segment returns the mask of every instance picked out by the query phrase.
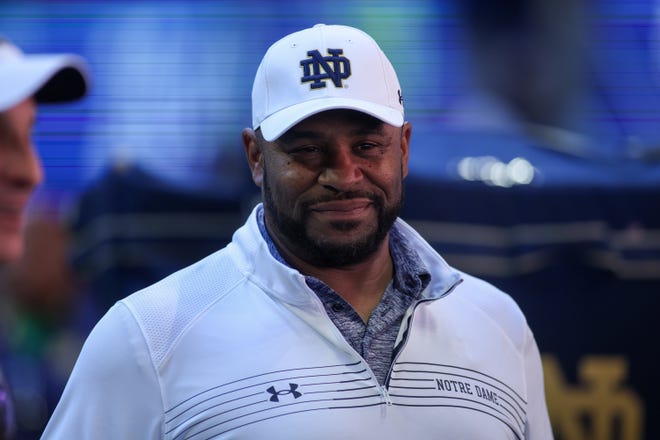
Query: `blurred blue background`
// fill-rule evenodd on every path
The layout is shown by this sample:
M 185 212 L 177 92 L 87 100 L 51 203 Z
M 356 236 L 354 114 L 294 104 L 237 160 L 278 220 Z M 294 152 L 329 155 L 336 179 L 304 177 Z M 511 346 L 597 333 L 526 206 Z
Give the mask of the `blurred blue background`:
M 388 2 L 322 2 L 290 1 L 284 6 L 276 1 L 124 1 L 102 2 L 67 1 L 47 2 L 2 2 L 0 30 L 27 52 L 65 51 L 83 54 L 90 62 L 95 77 L 91 95 L 83 102 L 65 107 L 44 108 L 36 130 L 36 139 L 44 156 L 48 177 L 44 190 L 78 192 L 112 161 L 135 161 L 176 184 L 231 193 L 235 189 L 233 180 L 245 169 L 226 164 L 241 154 L 240 130 L 251 123 L 249 99 L 253 77 L 261 57 L 269 45 L 286 34 L 319 22 L 351 24 L 368 30 L 382 45 L 395 62 L 403 81 L 408 84 L 406 102 L 409 116 L 428 124 L 446 103 L 442 83 L 451 80 L 450 68 L 455 55 L 442 51 L 445 29 L 456 18 L 446 15 L 447 7 L 432 1 Z
M 58 398 L 80 344 L 95 321 L 116 300 L 224 245 L 256 200 L 240 141 L 240 130 L 251 124 L 250 97 L 253 76 L 267 47 L 285 34 L 322 22 L 354 25 L 373 35 L 396 68 L 404 92 L 406 116 L 413 126 L 410 172 L 403 217 L 415 225 L 451 264 L 493 282 L 512 294 L 526 313 L 543 353 L 551 416 L 558 440 L 660 438 L 658 392 L 660 385 L 651 361 L 660 358 L 659 335 L 655 317 L 660 309 L 660 4 L 653 0 L 486 0 L 286 1 L 1 1 L 0 33 L 28 53 L 71 52 L 85 56 L 92 70 L 91 94 L 74 104 L 41 106 L 34 138 L 43 159 L 47 179 L 34 200 L 31 249 L 47 245 L 52 255 L 30 253 L 2 280 L 10 294 L 0 304 L 0 352 L 19 405 L 22 438 L 36 438 Z
M 0 32 L 28 52 L 65 51 L 83 54 L 91 64 L 94 80 L 91 96 L 79 104 L 43 108 L 35 134 L 47 171 L 46 191 L 78 192 L 113 161 L 135 161 L 178 185 L 232 192 L 244 168 L 228 165 L 240 151 L 238 132 L 251 121 L 249 97 L 252 79 L 262 53 L 278 37 L 318 22 L 343 23 L 363 28 L 378 40 L 396 67 L 405 90 L 406 116 L 415 124 L 416 152 L 412 159 L 413 171 L 435 175 L 456 172 L 436 165 L 464 155 L 460 142 L 444 142 L 437 138 L 440 127 L 497 132 L 493 142 L 507 146 L 507 135 L 533 132 L 542 144 L 562 143 L 544 146 L 601 161 L 657 156 L 660 143 L 658 124 L 660 66 L 657 7 L 653 0 L 632 1 L 612 0 L 589 1 L 563 0 L 560 4 L 537 0 L 511 0 L 495 6 L 481 0 L 350 1 L 288 2 L 285 7 L 274 1 L 170 1 L 2 1 L 0 13 Z M 614 182 L 643 178 L 636 173 L 622 176 L 562 166 L 558 170 L 544 163 L 550 159 L 542 155 L 534 160 L 546 180 Z M 535 127 L 519 127 L 522 118 Z M 551 131 L 549 126 L 569 132 Z

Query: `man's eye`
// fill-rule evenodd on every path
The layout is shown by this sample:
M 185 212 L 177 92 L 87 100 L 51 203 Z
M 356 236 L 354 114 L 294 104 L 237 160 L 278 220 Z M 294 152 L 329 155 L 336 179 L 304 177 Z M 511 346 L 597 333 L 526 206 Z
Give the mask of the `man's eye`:
M 357 152 L 364 154 L 369 153 L 369 154 L 373 153 L 382 152 L 382 149 L 380 144 L 372 142 L 365 142 L 358 144 L 356 147 Z
M 305 146 L 296 148 L 291 152 L 294 154 L 312 154 L 320 152 L 320 148 L 317 146 L 309 145 L 311 146 Z

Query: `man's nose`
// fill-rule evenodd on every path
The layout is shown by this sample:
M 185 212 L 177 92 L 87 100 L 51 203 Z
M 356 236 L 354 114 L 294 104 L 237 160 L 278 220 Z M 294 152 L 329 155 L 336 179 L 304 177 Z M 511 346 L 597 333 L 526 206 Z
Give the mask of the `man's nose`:
M 355 183 L 361 180 L 363 176 L 362 171 L 358 162 L 352 153 L 349 149 L 339 149 L 338 151 L 334 151 L 327 159 L 326 163 L 323 170 L 319 176 L 318 180 L 321 185 L 332 188 L 337 191 L 344 191 L 352 189 Z
M 43 181 L 43 170 L 39 156 L 32 144 L 28 143 L 17 147 L 9 148 L 5 148 L 5 146 L 0 146 L 4 151 L 4 159 L 0 165 L 0 178 L 12 186 L 27 189 L 32 189 Z

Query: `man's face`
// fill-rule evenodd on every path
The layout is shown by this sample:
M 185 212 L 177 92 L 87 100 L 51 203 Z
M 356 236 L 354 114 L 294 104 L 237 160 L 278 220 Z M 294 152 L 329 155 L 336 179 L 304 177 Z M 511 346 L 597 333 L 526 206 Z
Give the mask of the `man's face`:
M 363 261 L 373 254 L 383 242 L 399 212 L 403 197 L 403 180 L 407 174 L 408 148 L 411 126 L 394 127 L 359 112 L 344 110 L 333 110 L 315 115 L 299 123 L 274 142 L 267 142 L 258 134 L 262 162 L 252 169 L 256 182 L 262 186 L 266 224 L 277 245 L 285 251 L 317 267 L 345 267 Z
M 35 117 L 36 105 L 33 100 L 29 99 L 4 112 L 0 113 L 0 262 L 6 262 L 19 258 L 23 248 L 23 243 L 21 235 L 25 208 L 34 189 L 42 180 L 42 171 L 40 162 L 31 141 L 31 132 Z

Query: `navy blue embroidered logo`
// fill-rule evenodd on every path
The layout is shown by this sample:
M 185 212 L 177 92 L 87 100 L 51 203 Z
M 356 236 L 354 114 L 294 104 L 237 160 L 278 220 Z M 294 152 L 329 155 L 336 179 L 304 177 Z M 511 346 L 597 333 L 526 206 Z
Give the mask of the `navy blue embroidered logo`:
M 301 60 L 300 64 L 303 69 L 303 75 L 301 78 L 301 83 L 311 82 L 310 89 L 326 88 L 326 80 L 331 80 L 335 87 L 343 87 L 342 80 L 348 78 L 351 74 L 350 60 L 343 56 L 343 49 L 327 49 L 328 56 L 324 56 L 317 50 L 308 51 L 307 54 L 310 58 Z
M 290 394 L 296 399 L 302 396 L 302 393 L 298 392 L 297 389 L 299 385 L 293 383 L 289 383 L 289 389 L 286 389 L 277 391 L 274 386 L 269 387 L 266 391 L 272 395 L 269 400 L 272 402 L 279 402 L 279 396 L 285 396 Z
M 403 96 L 401 91 L 400 89 L 397 91 L 398 95 L 399 104 L 403 104 Z

